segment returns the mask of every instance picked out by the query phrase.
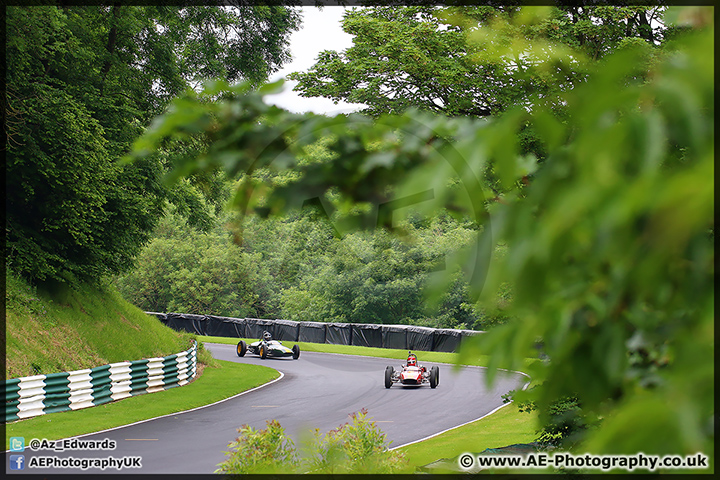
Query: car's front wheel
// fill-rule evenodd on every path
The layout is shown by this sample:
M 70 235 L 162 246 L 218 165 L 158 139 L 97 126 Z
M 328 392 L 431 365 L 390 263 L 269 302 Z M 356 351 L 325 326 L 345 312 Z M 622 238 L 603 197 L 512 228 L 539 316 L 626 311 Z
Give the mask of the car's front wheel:
M 436 388 L 439 382 L 439 369 L 436 365 L 431 368 L 429 381 L 430 383 L 430 387 L 434 389 L 435 388 Z
M 394 368 L 391 366 L 387 366 L 385 372 L 385 388 L 389 388 L 393 385 L 392 377 L 394 373 Z
M 261 359 L 265 359 L 267 356 L 267 350 L 264 344 L 259 347 L 259 357 L 260 355 Z
M 243 357 L 247 351 L 247 346 L 245 342 L 241 340 L 237 345 L 236 352 L 239 357 Z
M 300 355 L 300 349 L 298 345 L 297 344 L 292 347 L 293 357 L 293 359 L 298 359 Z

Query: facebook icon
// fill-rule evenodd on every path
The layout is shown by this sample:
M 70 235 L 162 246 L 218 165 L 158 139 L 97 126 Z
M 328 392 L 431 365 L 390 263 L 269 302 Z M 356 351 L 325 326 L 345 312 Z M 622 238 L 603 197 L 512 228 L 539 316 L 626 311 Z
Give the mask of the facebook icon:
M 24 455 L 10 455 L 10 469 L 13 470 L 23 470 L 24 468 L 24 464 L 25 460 Z

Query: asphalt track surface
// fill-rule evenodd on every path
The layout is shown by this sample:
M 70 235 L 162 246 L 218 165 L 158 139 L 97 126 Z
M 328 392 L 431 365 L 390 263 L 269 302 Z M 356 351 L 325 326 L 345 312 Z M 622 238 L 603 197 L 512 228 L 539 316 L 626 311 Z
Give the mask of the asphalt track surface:
M 146 474 L 211 474 L 225 458 L 229 443 L 237 437 L 237 428 L 244 424 L 260 429 L 266 427 L 266 420 L 277 419 L 299 447 L 301 435 L 317 427 L 323 433 L 348 422 L 350 414 L 364 408 L 395 447 L 411 443 L 484 416 L 503 405 L 502 395 L 513 389 L 521 388 L 528 380 L 526 376 L 511 372 L 501 372 L 490 390 L 485 386 L 485 368 L 466 367 L 456 372 L 451 365 L 422 362 L 422 352 L 418 353 L 420 363 L 428 367 L 439 365 L 439 385 L 433 390 L 426 384 L 419 387 L 404 387 L 396 384 L 390 389 L 384 388 L 384 371 L 387 364 L 399 369 L 401 361 L 372 357 L 303 352 L 297 360 L 290 358 L 264 359 L 248 353 L 244 358 L 237 357 L 234 345 L 206 344 L 215 358 L 243 363 L 265 365 L 280 371 L 283 375 L 280 380 L 236 397 L 211 406 L 155 419 L 108 431 L 84 436 L 79 438 L 101 440 L 108 438 L 116 441 L 116 449 L 109 451 L 33 451 L 25 449 L 25 470 L 10 470 L 10 452 L 6 454 L 6 473 L 54 474 L 111 474 L 115 473 Z M 141 468 L 114 469 L 44 468 L 27 468 L 32 456 L 48 456 L 82 458 L 141 457 Z

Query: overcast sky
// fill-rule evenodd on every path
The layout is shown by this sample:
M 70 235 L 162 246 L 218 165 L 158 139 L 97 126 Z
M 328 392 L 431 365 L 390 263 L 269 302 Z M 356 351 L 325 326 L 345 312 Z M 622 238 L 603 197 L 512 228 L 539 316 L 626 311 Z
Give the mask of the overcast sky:
M 324 50 L 334 50 L 341 51 L 352 46 L 352 36 L 342 31 L 341 22 L 345 7 L 333 6 L 327 6 L 320 9 L 313 7 L 301 7 L 303 22 L 301 29 L 290 36 L 292 60 L 286 66 L 270 77 L 270 81 L 277 80 L 294 71 L 307 71 L 316 62 L 318 54 Z M 284 93 L 265 97 L 267 101 L 290 111 L 300 113 L 309 111 L 331 115 L 354 111 L 363 106 L 341 102 L 336 105 L 332 100 L 321 97 L 305 98 L 290 90 L 298 82 L 286 80 Z

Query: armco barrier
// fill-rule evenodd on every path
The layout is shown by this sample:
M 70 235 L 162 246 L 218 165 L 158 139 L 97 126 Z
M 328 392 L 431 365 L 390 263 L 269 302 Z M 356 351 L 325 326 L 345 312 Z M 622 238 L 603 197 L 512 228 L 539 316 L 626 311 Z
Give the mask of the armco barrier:
M 189 350 L 168 356 L 125 362 L 120 362 L 89 369 L 11 379 L 0 382 L 0 387 L 5 399 L 5 423 L 12 421 L 49 413 L 85 408 L 136 395 L 155 392 L 186 384 L 196 375 L 197 353 L 197 341 Z
M 288 320 L 272 320 L 249 318 L 241 319 L 208 315 L 146 312 L 157 317 L 160 321 L 174 329 L 204 335 L 259 339 L 264 331 L 269 331 L 277 340 L 350 345 L 358 346 L 429 351 L 456 352 L 464 339 L 484 333 L 480 331 L 447 329 L 439 329 L 409 325 L 360 324 L 347 323 L 300 322 Z

